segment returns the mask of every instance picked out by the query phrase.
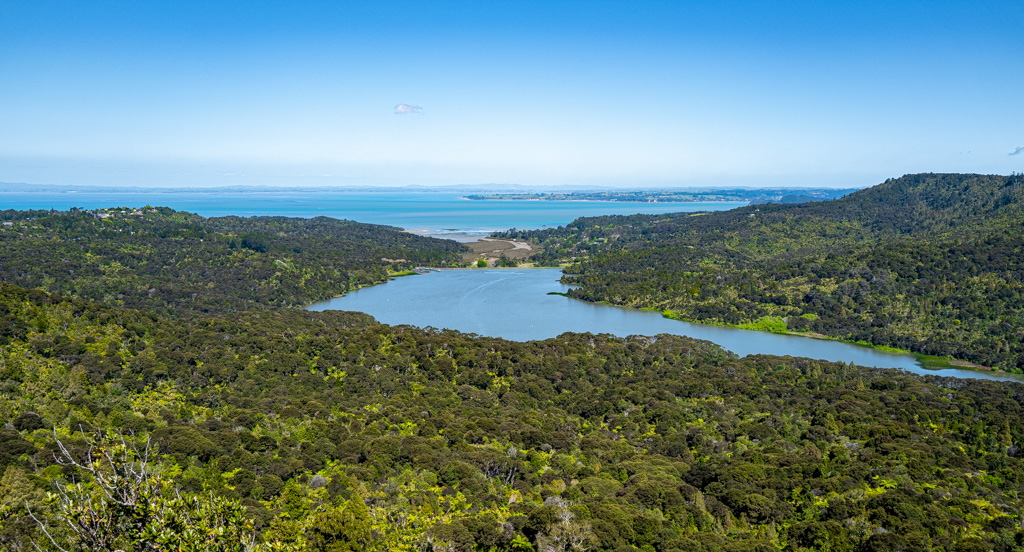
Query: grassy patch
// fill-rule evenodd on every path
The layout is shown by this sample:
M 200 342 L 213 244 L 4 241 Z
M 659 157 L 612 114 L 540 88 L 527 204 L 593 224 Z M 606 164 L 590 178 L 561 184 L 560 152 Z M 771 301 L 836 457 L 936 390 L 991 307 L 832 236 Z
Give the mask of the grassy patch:
M 915 354 L 914 355 L 923 368 L 931 370 L 939 370 L 943 369 L 954 368 L 949 362 L 947 358 L 921 354 Z
M 665 309 L 662 313 L 663 317 L 675 320 L 684 321 L 689 321 L 688 319 L 684 318 L 678 313 L 670 309 Z
M 736 325 L 737 328 L 761 331 L 765 331 L 780 334 L 787 333 L 787 323 L 782 317 L 776 316 L 764 316 L 752 322 Z
M 860 340 L 858 341 L 846 341 L 860 346 L 861 346 L 883 351 L 892 353 L 907 354 L 912 354 L 909 350 L 902 349 L 883 345 L 876 345 L 866 341 Z

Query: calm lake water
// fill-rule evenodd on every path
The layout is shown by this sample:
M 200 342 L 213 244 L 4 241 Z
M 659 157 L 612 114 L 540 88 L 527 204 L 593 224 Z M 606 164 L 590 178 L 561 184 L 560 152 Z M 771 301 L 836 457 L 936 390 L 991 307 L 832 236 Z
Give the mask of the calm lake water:
M 66 210 L 71 207 L 91 209 L 121 206 L 141 207 L 147 205 L 164 206 L 205 216 L 273 216 L 308 217 L 325 216 L 367 223 L 390 225 L 433 236 L 483 235 L 512 228 L 537 229 L 564 225 L 579 217 L 619 214 L 686 212 L 725 210 L 747 205 L 742 202 L 676 203 L 642 203 L 587 201 L 524 201 L 468 200 L 456 193 L 426 192 L 189 192 L 97 192 L 23 193 L 0 192 L 0 209 L 51 209 Z
M 667 319 L 658 313 L 584 302 L 548 293 L 568 291 L 569 287 L 559 282 L 561 274 L 557 269 L 482 269 L 478 270 L 449 270 L 399 278 L 385 284 L 361 289 L 336 299 L 310 306 L 310 310 L 348 310 L 366 312 L 385 324 L 441 328 L 519 341 L 547 339 L 565 332 L 607 333 L 619 336 L 638 335 L 674 334 L 712 341 L 742 356 L 758 353 L 797 356 L 889 368 L 900 368 L 914 373 L 986 379 L 1024 381 L 1020 376 L 955 369 L 925 371 L 911 355 L 895 354 L 839 342 L 688 323 Z

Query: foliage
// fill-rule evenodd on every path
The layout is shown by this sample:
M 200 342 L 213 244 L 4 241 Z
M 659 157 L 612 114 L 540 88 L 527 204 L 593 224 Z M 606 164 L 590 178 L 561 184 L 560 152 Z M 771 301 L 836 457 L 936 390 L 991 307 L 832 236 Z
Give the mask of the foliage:
M 169 481 L 150 471 L 148 446 L 141 452 L 129 438 L 104 438 L 97 440 L 85 436 L 86 447 L 79 453 L 71 451 L 59 440 L 55 440 L 59 450 L 56 459 L 58 465 L 71 468 L 74 474 L 68 482 L 58 483 L 54 498 L 53 527 L 30 514 L 40 525 L 50 544 L 60 550 L 156 550 L 246 552 L 255 550 L 255 532 L 241 505 L 235 501 L 212 495 L 202 497 L 189 494 L 182 495 Z
M 543 253 L 532 260 L 549 266 L 570 260 L 563 281 L 576 286 L 569 294 L 580 299 L 671 311 L 676 318 L 759 328 L 771 320 L 770 330 L 814 334 L 939 356 L 952 357 L 1010 370 L 1024 370 L 1024 231 L 1024 190 L 1017 176 L 919 174 L 905 176 L 833 201 L 787 205 L 755 205 L 725 212 L 690 214 L 616 216 L 584 218 L 558 229 L 501 233 L 500 237 L 529 239 L 543 246 Z
M 496 260 L 496 267 L 506 267 L 513 268 L 518 266 L 519 262 L 517 260 L 507 257 L 504 253 Z
M 425 266 L 447 266 L 458 262 L 465 247 L 455 242 L 412 235 L 395 228 L 326 218 L 238 217 L 206 218 L 165 208 L 123 209 L 88 211 L 2 211 L 0 219 L 0 280 L 27 287 L 138 309 L 174 314 L 219 312 L 307 304 L 342 294 L 358 287 L 386 281 L 389 273 Z
M 228 525 L 236 536 L 255 535 L 253 546 L 314 550 L 613 550 L 633 548 L 676 550 L 943 548 L 979 545 L 992 550 L 1013 550 L 1021 540 L 1019 499 L 1024 473 L 1018 446 L 1024 439 L 1024 387 L 1013 384 L 928 377 L 812 360 L 764 356 L 736 357 L 709 343 L 676 336 L 617 338 L 574 333 L 539 342 L 518 343 L 433 330 L 379 325 L 367 316 L 344 312 L 258 311 L 230 317 L 172 319 L 3 286 L 0 297 L 12 333 L 2 341 L 6 371 L 0 389 L 0 409 L 6 422 L 33 411 L 51 431 L 31 425 L 6 437 L 16 475 L 4 486 L 62 492 L 72 499 L 35 513 L 56 530 L 60 518 L 96 523 L 102 484 L 96 476 L 139 464 L 118 442 L 97 458 L 74 429 L 133 432 L 153 444 L 147 469 L 152 508 L 145 526 L 174 526 L 188 513 L 204 536 Z M 13 512 L 0 530 L 4 542 L 48 542 L 35 526 Z M 154 533 L 118 524 L 120 538 Z M 65 448 L 78 461 L 78 469 L 57 463 Z M 170 531 L 169 542 L 205 542 Z M 115 463 L 90 469 L 89 458 Z
M 364 314 L 280 308 L 386 278 L 415 264 L 448 263 L 458 247 L 373 226 L 322 219 L 208 219 L 157 208 L 139 211 L 3 213 L 0 267 L 0 291 L 0 548 L 374 551 L 723 550 L 1019 550 L 1024 544 L 1020 495 L 1024 481 L 1024 386 L 1003 382 L 927 377 L 814 360 L 757 355 L 739 358 L 710 343 L 676 336 L 634 337 L 575 334 L 525 344 L 440 330 L 384 326 Z M 1016 186 L 1005 178 L 929 176 L 908 178 L 828 204 L 753 207 L 721 215 L 602 218 L 537 235 L 559 255 L 579 258 L 566 277 L 585 284 L 581 294 L 618 293 L 617 302 L 649 303 L 677 315 L 773 329 L 831 331 L 839 323 L 848 336 L 907 335 L 894 314 L 887 326 L 863 325 L 864 317 L 880 317 L 884 305 L 936 299 L 924 312 L 963 316 L 959 325 L 923 318 L 919 348 L 942 347 L 938 337 L 957 338 L 971 352 L 982 343 L 978 319 L 987 313 L 1002 320 L 989 334 L 1005 344 L 994 353 L 1016 359 L 1019 271 Z

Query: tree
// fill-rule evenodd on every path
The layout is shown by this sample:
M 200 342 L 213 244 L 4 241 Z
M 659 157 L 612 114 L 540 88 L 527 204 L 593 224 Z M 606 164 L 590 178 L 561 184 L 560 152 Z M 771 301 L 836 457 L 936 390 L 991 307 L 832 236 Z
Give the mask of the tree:
M 352 498 L 336 506 L 323 506 L 314 513 L 310 521 L 308 533 L 310 548 L 318 552 L 344 552 L 365 550 L 371 541 L 371 521 L 367 507 L 360 496 L 354 494 Z
M 560 497 L 555 496 L 546 499 L 545 504 L 554 506 L 557 518 L 557 523 L 549 525 L 546 532 L 538 534 L 536 538 L 539 552 L 561 552 L 565 551 L 584 552 L 592 547 L 593 536 L 589 523 L 575 520 L 575 516 L 569 508 L 569 503 Z
M 76 472 L 71 481 L 58 484 L 53 506 L 55 510 L 49 519 L 42 519 L 30 511 L 52 547 L 60 551 L 82 550 L 99 551 L 121 550 L 134 551 L 174 549 L 185 552 L 249 552 L 261 549 L 274 549 L 271 545 L 257 546 L 254 528 L 243 506 L 237 502 L 212 495 L 200 496 L 180 492 L 169 481 L 153 471 L 149 461 L 150 449 L 148 439 L 140 449 L 132 437 L 101 435 L 89 436 L 84 434 L 85 450 L 73 450 L 58 439 L 57 463 Z
M 23 469 L 17 466 L 11 465 L 6 468 L 0 483 L 0 549 L 7 550 L 31 550 L 30 537 L 35 529 L 35 525 L 28 515 L 28 508 L 38 508 L 45 505 L 45 494 L 32 483 Z

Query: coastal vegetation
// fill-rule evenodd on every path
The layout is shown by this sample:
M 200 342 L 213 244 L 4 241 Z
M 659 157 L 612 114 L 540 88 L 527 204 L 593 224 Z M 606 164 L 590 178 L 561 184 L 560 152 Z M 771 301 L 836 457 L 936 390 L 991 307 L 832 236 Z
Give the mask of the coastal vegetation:
M 385 281 L 389 275 L 419 266 L 456 266 L 467 248 L 455 242 L 412 235 L 397 228 L 327 218 L 233 217 L 208 218 L 164 208 L 144 207 L 82 211 L 0 211 L 0 280 L 25 287 L 132 308 L 168 313 L 208 313 L 305 305 L 342 294 L 352 289 Z
M 822 336 L 968 361 L 975 364 L 1017 371 L 1024 369 L 1024 185 L 1021 176 L 922 174 L 905 176 L 833 201 L 785 205 L 756 205 L 720 213 L 586 217 L 558 229 L 498 233 L 498 237 L 528 239 L 544 247 L 531 259 L 548 267 L 569 260 L 563 281 L 578 286 L 569 293 L 578 299 L 662 310 L 683 319 Z
M 231 316 L 175 317 L 85 302 L 3 284 L 0 288 L 0 416 L 9 427 L 0 431 L 0 547 L 11 550 L 53 547 L 42 526 L 64 550 L 86 549 L 93 542 L 126 550 L 162 549 L 172 545 L 185 550 L 1018 550 L 1023 540 L 1019 494 L 1024 475 L 1019 445 L 1024 439 L 1024 386 L 995 382 L 929 377 L 813 360 L 763 356 L 737 357 L 710 343 L 676 336 L 618 338 L 580 333 L 527 344 L 419 328 L 382 326 L 361 313 L 255 309 Z
M 552 339 L 522 343 L 428 328 L 382 325 L 366 314 L 289 308 L 422 266 L 457 262 L 464 252 L 458 244 L 412 236 L 390 228 L 324 219 L 213 219 L 157 208 L 87 212 L 4 212 L 0 217 L 0 550 L 459 551 L 733 551 L 1020 550 L 1024 545 L 1020 492 L 1024 483 L 1024 386 L 1013 383 L 936 377 L 800 358 L 754 355 L 741 358 L 705 341 L 670 335 L 627 337 L 568 333 Z M 555 251 L 579 253 L 568 273 L 597 283 L 598 269 L 628 253 L 655 263 L 662 237 L 705 240 L 711 274 L 753 273 L 767 241 L 743 250 L 750 213 L 789 221 L 781 207 L 762 206 L 717 222 L 737 237 L 718 249 L 685 226 L 716 215 L 580 221 L 543 239 Z M 923 235 L 922 251 L 936 246 L 939 228 L 965 229 L 957 214 L 932 211 L 935 229 L 903 232 L 854 223 L 823 225 L 822 243 L 850 234 L 865 235 L 862 252 Z M 1012 217 L 1016 198 L 985 211 L 977 200 L 969 239 L 988 239 L 1000 216 Z M 762 329 L 792 331 L 793 316 L 772 311 L 742 320 Z M 798 267 L 800 247 L 818 231 L 805 227 L 788 246 Z M 798 324 L 816 324 L 835 316 L 808 310 Z M 989 267 L 972 273 L 1001 290 Z M 995 177 L 972 177 L 983 186 L 996 186 Z M 847 258 L 837 244 L 832 267 Z M 990 251 L 991 263 L 1011 262 Z M 635 275 L 659 283 L 656 272 Z

